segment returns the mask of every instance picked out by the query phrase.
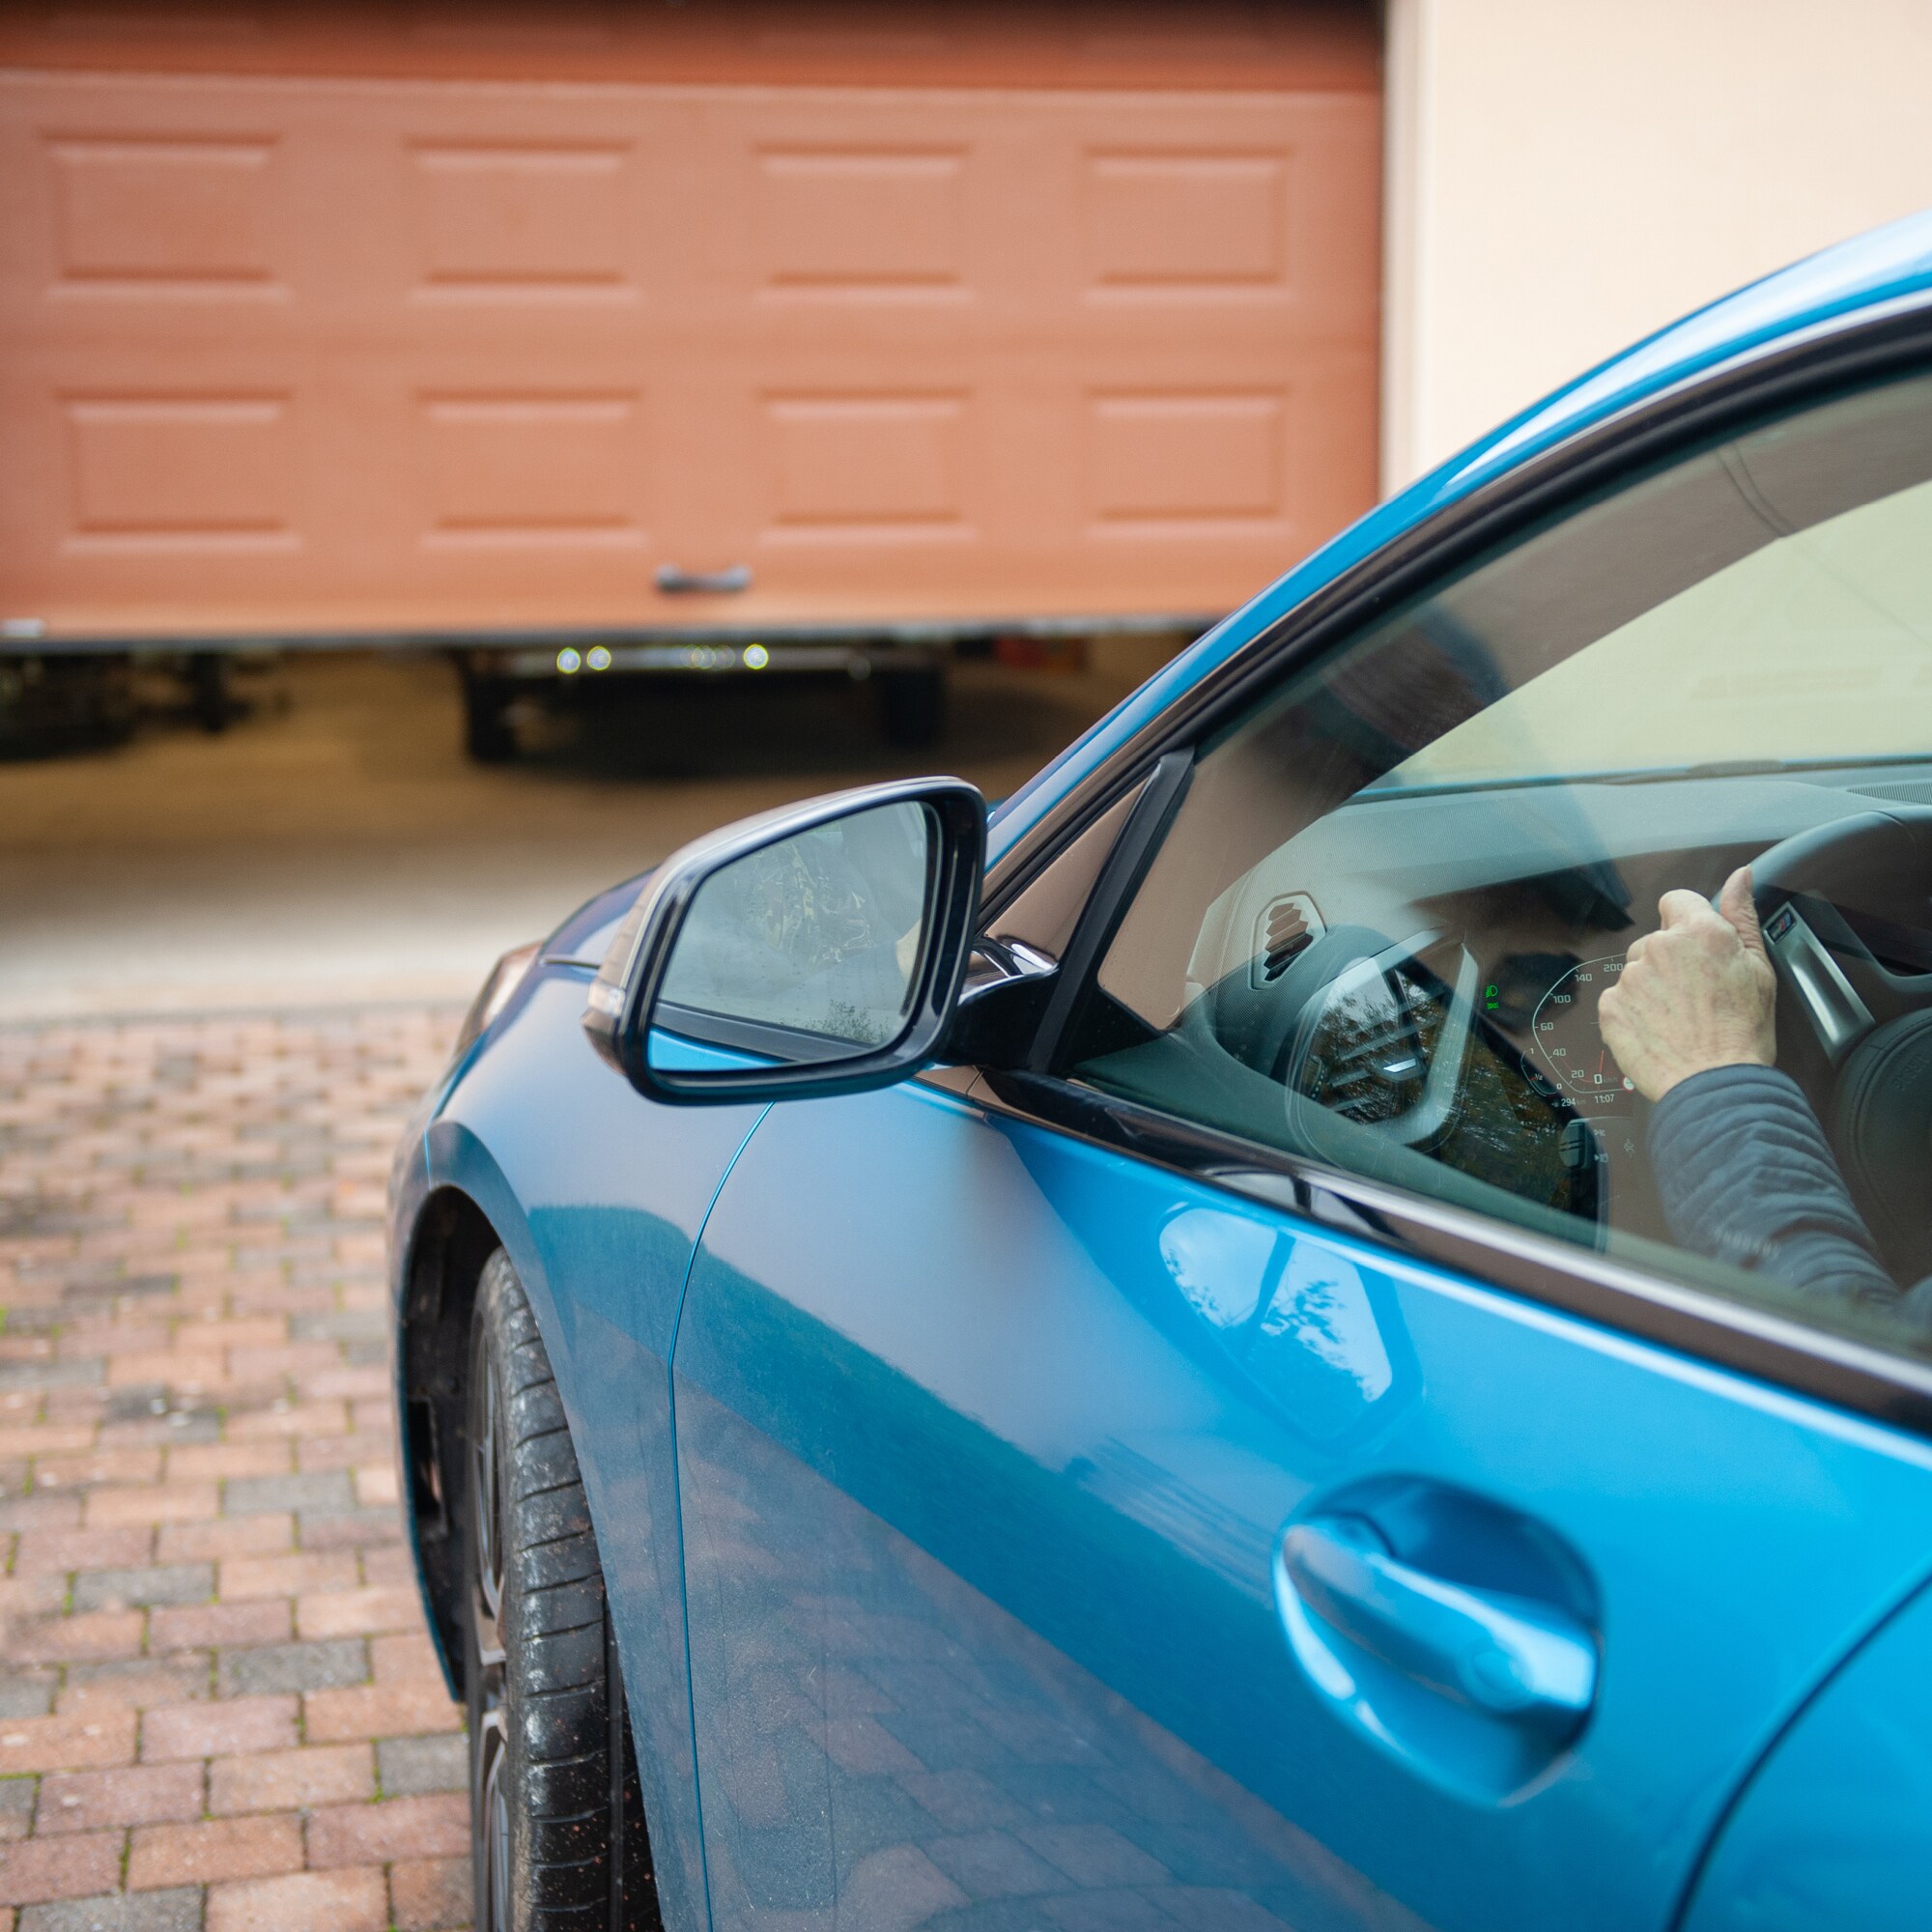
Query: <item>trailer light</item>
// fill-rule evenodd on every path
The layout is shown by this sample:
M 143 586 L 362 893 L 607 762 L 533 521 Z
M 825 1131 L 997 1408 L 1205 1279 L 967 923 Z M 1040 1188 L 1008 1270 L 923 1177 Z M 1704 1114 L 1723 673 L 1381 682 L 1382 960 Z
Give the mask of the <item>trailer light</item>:
M 567 646 L 558 651 L 555 662 L 558 672 L 567 675 L 574 674 L 580 669 L 582 662 L 581 655 L 575 648 Z
M 593 671 L 601 671 L 609 668 L 612 661 L 611 650 L 600 644 L 591 648 L 587 654 L 585 661 L 589 669 Z
M 765 646 L 760 643 L 753 643 L 744 650 L 743 661 L 748 669 L 757 670 L 765 668 L 770 661 L 770 655 Z

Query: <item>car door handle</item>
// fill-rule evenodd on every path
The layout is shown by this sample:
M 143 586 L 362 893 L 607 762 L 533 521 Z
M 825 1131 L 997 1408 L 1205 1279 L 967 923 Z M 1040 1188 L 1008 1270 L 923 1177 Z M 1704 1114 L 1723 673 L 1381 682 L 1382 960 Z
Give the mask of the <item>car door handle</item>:
M 1308 1609 L 1358 1645 L 1396 1668 L 1495 1717 L 1540 1728 L 1574 1728 L 1593 1702 L 1598 1675 L 1598 1650 L 1590 1630 L 1564 1609 L 1507 1593 L 1477 1589 L 1430 1575 L 1395 1557 L 1373 1523 L 1363 1517 L 1338 1515 L 1312 1519 L 1289 1528 L 1280 1551 L 1287 1579 Z
M 751 566 L 741 563 L 714 572 L 692 571 L 668 563 L 659 567 L 655 575 L 656 587 L 664 594 L 738 593 L 749 589 L 753 582 Z

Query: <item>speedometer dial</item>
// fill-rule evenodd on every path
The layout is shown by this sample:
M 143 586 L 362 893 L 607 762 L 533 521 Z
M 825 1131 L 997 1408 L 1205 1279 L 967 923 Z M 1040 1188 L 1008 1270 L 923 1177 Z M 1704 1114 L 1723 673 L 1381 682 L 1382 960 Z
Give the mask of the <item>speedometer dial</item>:
M 1634 1089 L 1603 1041 L 1597 1005 L 1604 988 L 1614 983 L 1625 965 L 1623 954 L 1584 961 L 1569 971 L 1548 989 L 1535 1009 L 1532 1022 L 1535 1049 L 1561 1088 L 1581 1105 L 1613 1106 Z

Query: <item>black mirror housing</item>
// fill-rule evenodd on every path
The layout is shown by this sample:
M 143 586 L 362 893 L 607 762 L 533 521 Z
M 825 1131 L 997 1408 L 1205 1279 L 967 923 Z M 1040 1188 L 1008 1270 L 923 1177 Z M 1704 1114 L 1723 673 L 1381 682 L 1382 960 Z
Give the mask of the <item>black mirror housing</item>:
M 868 786 L 819 798 L 737 822 L 685 846 L 657 868 L 614 936 L 590 992 L 582 1024 L 597 1051 L 646 1097 L 669 1104 L 741 1104 L 865 1092 L 894 1084 L 931 1061 L 952 1027 L 977 923 L 986 836 L 986 806 L 977 787 L 959 779 L 934 778 Z M 698 896 L 731 868 L 814 835 L 849 827 L 864 816 L 915 807 L 924 829 L 923 899 L 895 1034 L 874 1040 L 858 1032 L 834 1037 L 757 1014 L 718 1009 L 723 1003 L 693 1004 L 688 996 L 693 953 L 717 952 L 721 930 L 716 917 L 693 926 Z M 757 1056 L 760 1065 L 696 1071 L 653 1064 L 649 1051 L 652 1029 Z

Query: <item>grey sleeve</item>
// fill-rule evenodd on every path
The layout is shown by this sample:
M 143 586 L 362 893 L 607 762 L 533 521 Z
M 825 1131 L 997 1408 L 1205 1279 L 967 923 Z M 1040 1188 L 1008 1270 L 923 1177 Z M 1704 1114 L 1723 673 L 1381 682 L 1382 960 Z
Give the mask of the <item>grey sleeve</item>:
M 1805 1293 L 1889 1308 L 1902 1300 L 1852 1200 L 1814 1111 L 1794 1079 L 1775 1068 L 1739 1065 L 1699 1073 L 1674 1087 L 1652 1112 L 1648 1140 L 1656 1180 L 1673 1236 L 1684 1248 L 1783 1282 Z M 1932 1280 L 1905 1294 L 1901 1311 L 1915 1328 L 1932 1327 Z

